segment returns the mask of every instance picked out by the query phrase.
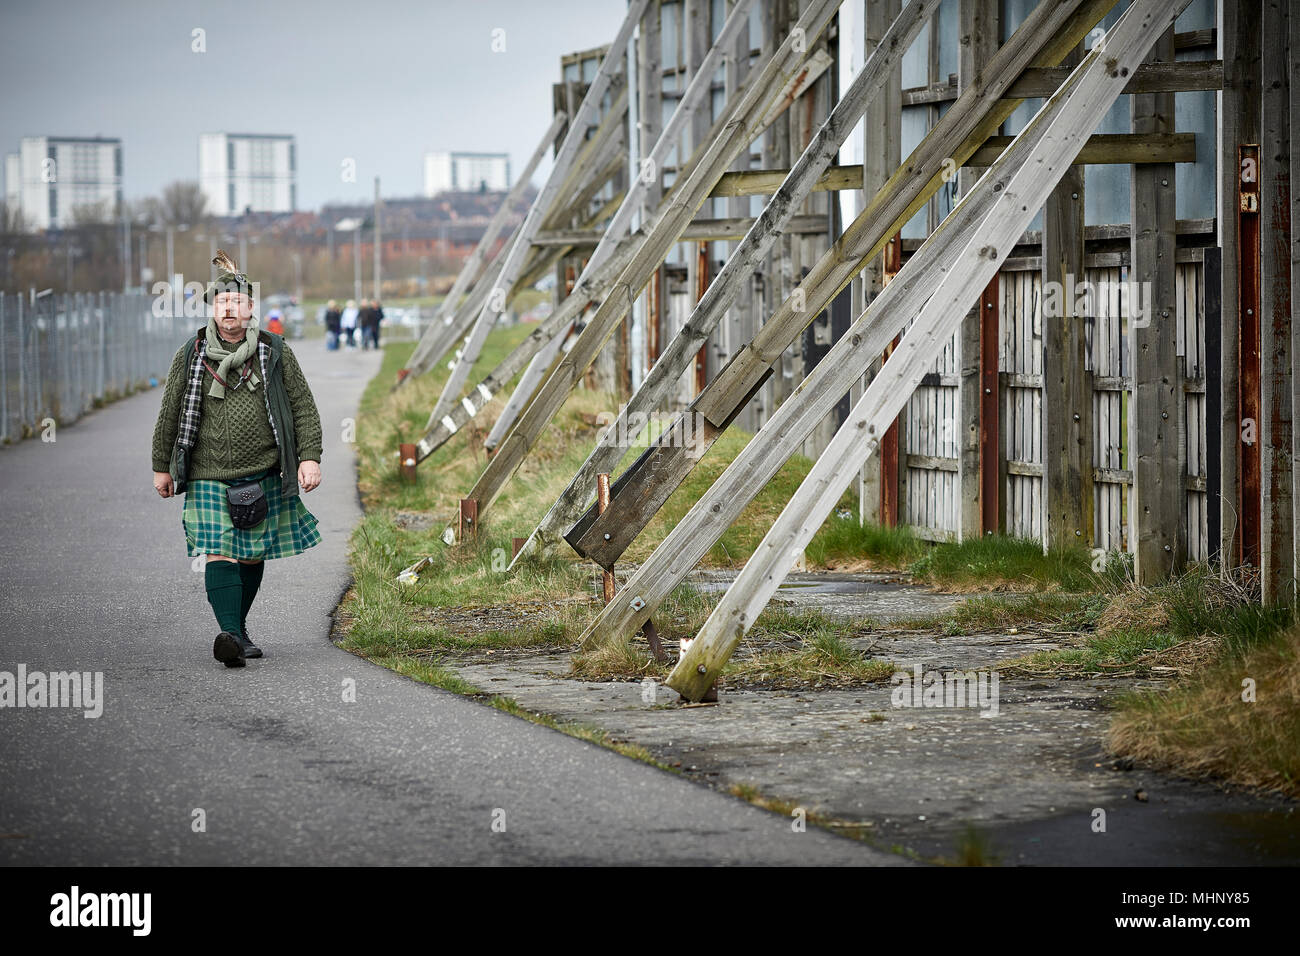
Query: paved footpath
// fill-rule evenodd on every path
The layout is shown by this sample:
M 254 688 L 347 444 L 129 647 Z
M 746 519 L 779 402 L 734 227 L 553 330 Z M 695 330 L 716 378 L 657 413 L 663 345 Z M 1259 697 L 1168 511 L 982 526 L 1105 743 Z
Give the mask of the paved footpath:
M 31 439 L 0 450 L 0 672 L 103 672 L 103 716 L 62 708 L 0 708 L 0 863 L 47 864 L 898 864 L 898 858 L 813 828 L 796 834 L 787 820 L 627 758 L 376 667 L 329 643 L 330 614 L 348 583 L 347 537 L 360 516 L 352 447 L 342 441 L 343 426 L 380 361 L 375 352 L 327 353 L 317 341 L 299 341 L 295 347 L 316 397 L 324 426 L 323 484 L 303 499 L 320 523 L 322 542 L 301 556 L 271 561 L 248 623 L 266 658 L 229 670 L 210 657 L 216 625 L 206 600 L 202 574 L 187 557 L 180 517 L 184 498 L 160 499 L 151 487 L 150 444 L 161 388 L 119 401 L 59 430 L 53 444 Z M 355 702 L 344 702 L 344 684 L 355 680 Z

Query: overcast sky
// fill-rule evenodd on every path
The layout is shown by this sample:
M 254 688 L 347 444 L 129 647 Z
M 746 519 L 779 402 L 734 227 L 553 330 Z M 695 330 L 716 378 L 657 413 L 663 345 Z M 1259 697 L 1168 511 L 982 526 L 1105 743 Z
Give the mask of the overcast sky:
M 198 180 L 197 140 L 199 132 L 289 133 L 297 138 L 298 208 L 312 210 L 331 200 L 369 199 L 378 174 L 384 196 L 413 196 L 422 190 L 422 154 L 429 149 L 510 152 L 513 174 L 521 170 L 552 117 L 551 84 L 559 80 L 561 55 L 610 43 L 623 18 L 627 0 L 237 0 L 230 2 L 186 0 L 46 0 L 20 4 L 7 0 L 0 7 L 0 153 L 16 152 L 23 135 L 118 136 L 123 142 L 126 199 L 158 194 L 173 179 Z M 343 183 L 340 172 L 344 158 L 356 159 L 357 182 Z M 205 30 L 206 53 L 192 52 L 194 29 Z M 492 52 L 493 30 L 504 30 L 505 52 Z

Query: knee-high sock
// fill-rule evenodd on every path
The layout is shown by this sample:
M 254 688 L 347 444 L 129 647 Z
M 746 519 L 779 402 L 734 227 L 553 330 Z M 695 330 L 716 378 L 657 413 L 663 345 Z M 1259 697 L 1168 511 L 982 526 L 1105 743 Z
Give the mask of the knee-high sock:
M 237 635 L 241 634 L 240 627 L 240 616 L 243 586 L 238 562 L 207 559 L 205 567 L 205 582 L 208 600 L 213 610 L 221 630 Z
M 239 564 L 242 582 L 242 599 L 240 621 L 242 634 L 247 638 L 246 623 L 247 617 L 261 584 L 265 564 L 264 560 L 255 563 Z

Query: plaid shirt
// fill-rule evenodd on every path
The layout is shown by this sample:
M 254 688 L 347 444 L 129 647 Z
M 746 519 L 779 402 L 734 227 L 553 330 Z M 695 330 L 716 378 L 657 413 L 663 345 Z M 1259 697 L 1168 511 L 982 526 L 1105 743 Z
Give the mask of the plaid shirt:
M 206 338 L 200 334 L 189 371 L 188 388 L 179 419 L 177 442 L 188 454 L 197 439 L 202 409 L 202 368 L 205 361 L 206 347 Z M 280 439 L 271 410 L 266 385 L 269 380 L 267 370 L 271 347 L 259 338 L 257 349 L 262 375 L 264 403 L 278 447 Z M 241 375 L 229 388 L 236 389 L 243 383 L 245 376 Z

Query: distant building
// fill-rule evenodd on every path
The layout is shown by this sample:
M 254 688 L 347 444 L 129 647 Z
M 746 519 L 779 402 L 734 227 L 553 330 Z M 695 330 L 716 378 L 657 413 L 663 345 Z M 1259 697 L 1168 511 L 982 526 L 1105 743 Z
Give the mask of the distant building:
M 424 192 L 426 197 L 432 197 L 442 192 L 453 191 L 503 191 L 511 188 L 509 155 L 505 153 L 430 152 L 425 154 Z
M 206 133 L 199 137 L 199 183 L 206 197 L 208 211 L 217 216 L 237 216 L 247 211 L 281 213 L 296 211 L 296 150 L 294 137 L 290 135 Z
M 7 206 L 20 210 L 28 228 L 40 230 L 64 228 L 74 224 L 74 211 L 79 207 L 98 206 L 104 216 L 115 217 L 122 201 L 122 144 L 120 138 L 39 136 L 22 138 L 18 153 L 8 154 L 5 159 L 5 198 Z

